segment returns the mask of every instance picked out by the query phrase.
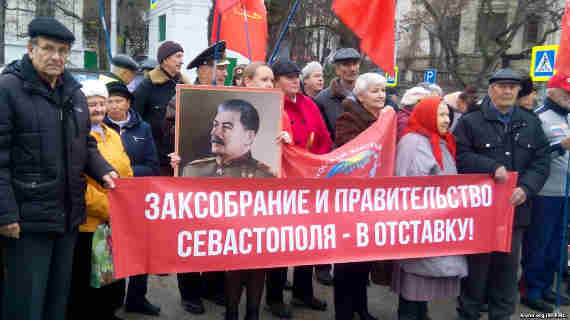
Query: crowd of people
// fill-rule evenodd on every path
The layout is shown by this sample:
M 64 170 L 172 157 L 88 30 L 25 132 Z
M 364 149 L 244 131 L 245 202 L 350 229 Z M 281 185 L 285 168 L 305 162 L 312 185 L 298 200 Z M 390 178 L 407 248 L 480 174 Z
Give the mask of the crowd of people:
M 457 298 L 457 319 L 476 320 L 487 311 L 491 320 L 511 319 L 520 290 L 521 302 L 534 310 L 552 313 L 555 296 L 552 289 L 561 254 L 564 202 L 569 145 L 570 77 L 557 73 L 548 83 L 546 102 L 537 108 L 533 82 L 510 69 L 499 69 L 490 78 L 486 95 L 478 96 L 483 88 L 470 87 L 447 94 L 436 84 L 420 83 L 406 91 L 399 100 L 397 90 L 388 90 L 386 78 L 377 73 L 360 73 L 361 54 L 353 48 L 341 48 L 332 57 L 336 76 L 326 89 L 322 64 L 314 60 L 301 69 L 294 61 L 280 60 L 270 65 L 259 61 L 235 67 L 231 85 L 254 88 L 279 88 L 283 93 L 282 131 L 276 143 L 293 144 L 316 154 L 326 154 L 350 141 L 376 122 L 382 113 L 392 110 L 397 113 L 397 135 L 396 176 L 429 176 L 471 173 L 488 174 L 498 183 L 505 183 L 509 170 L 518 172 L 518 183 L 509 200 L 515 211 L 510 254 L 497 252 L 470 255 L 294 267 L 292 283 L 287 280 L 287 268 L 177 274 L 182 308 L 192 314 L 205 314 L 203 298 L 226 307 L 226 320 L 237 320 L 242 290 L 246 289 L 246 320 L 259 319 L 264 288 L 268 310 L 279 318 L 295 318 L 293 306 L 323 311 L 331 308 L 322 297 L 314 296 L 313 274 L 322 285 L 333 286 L 335 320 L 352 319 L 355 314 L 366 320 L 377 319 L 368 310 L 367 290 L 371 276 L 375 283 L 390 287 L 399 298 L 397 316 L 399 320 L 429 320 L 428 302 L 444 298 Z M 35 18 L 29 25 L 29 42 L 24 57 L 7 65 L 0 77 L 0 231 L 2 273 L 0 319 L 38 320 L 73 319 L 117 319 L 116 310 L 124 305 L 126 312 L 160 316 L 161 308 L 146 298 L 148 275 L 138 275 L 97 288 L 90 287 L 93 233 L 99 226 L 109 223 L 108 189 L 114 188 L 117 177 L 171 176 L 181 163 L 174 151 L 175 96 L 177 84 L 225 86 L 229 61 L 225 57 L 225 42 L 218 42 L 195 57 L 186 68 L 198 71 L 194 82 L 183 75 L 184 48 L 174 41 L 166 41 L 158 48 L 156 65 L 148 67 L 143 80 L 132 84 L 139 66 L 129 56 L 115 55 L 112 76 L 78 83 L 64 67 L 75 37 L 64 25 L 52 18 Z M 237 145 L 232 139 L 235 135 L 253 140 L 259 128 L 259 114 L 246 100 L 230 100 L 219 106 L 209 134 L 211 157 L 194 161 L 183 166 L 182 176 L 242 178 L 274 177 L 269 169 L 251 157 L 248 144 Z M 283 291 L 292 289 L 292 300 L 287 303 Z M 570 299 L 563 296 L 560 304 L 570 305 Z

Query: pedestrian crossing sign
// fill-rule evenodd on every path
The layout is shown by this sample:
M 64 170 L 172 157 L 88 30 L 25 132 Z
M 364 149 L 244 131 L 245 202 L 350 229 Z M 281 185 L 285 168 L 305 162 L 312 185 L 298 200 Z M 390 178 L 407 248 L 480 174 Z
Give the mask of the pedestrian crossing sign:
M 388 73 L 386 71 L 387 86 L 390 87 L 396 87 L 398 84 L 398 66 L 394 66 L 394 76 L 392 76 Z
M 533 47 L 532 52 L 531 64 L 530 69 L 530 76 L 534 82 L 545 82 L 549 80 L 554 74 L 554 70 L 556 54 L 558 49 L 558 45 L 549 45 L 547 46 L 537 46 Z
M 151 9 L 155 8 L 158 4 L 158 0 L 150 0 L 150 9 Z

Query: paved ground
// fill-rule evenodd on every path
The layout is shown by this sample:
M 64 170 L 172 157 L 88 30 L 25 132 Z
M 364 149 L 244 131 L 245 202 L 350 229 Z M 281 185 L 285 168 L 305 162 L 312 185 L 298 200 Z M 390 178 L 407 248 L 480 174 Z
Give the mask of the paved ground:
M 224 318 L 224 308 L 205 300 L 206 314 L 198 316 L 187 313 L 182 309 L 175 275 L 165 277 L 151 276 L 149 280 L 149 300 L 161 306 L 162 312 L 160 317 L 152 317 L 126 313 L 121 310 L 116 314 L 122 318 L 129 320 L 180 320 L 193 319 L 200 320 Z M 388 288 L 375 285 L 371 285 L 368 290 L 369 304 L 370 313 L 380 320 L 396 320 L 397 296 L 390 292 Z M 332 287 L 323 286 L 315 282 L 316 295 L 327 300 L 329 307 L 327 311 L 320 312 L 299 308 L 293 309 L 295 319 L 333 320 L 333 296 Z M 455 320 L 456 299 L 432 302 L 429 307 L 430 311 L 430 317 L 434 320 Z M 520 319 L 520 313 L 532 313 L 529 309 L 519 305 L 513 319 Z M 264 309 L 261 315 L 262 320 L 278 320 Z M 244 303 L 245 297 L 242 297 L 242 308 L 240 312 L 240 320 L 245 316 Z M 563 307 L 561 311 L 570 314 L 570 307 Z M 286 302 L 291 298 L 290 292 L 286 290 Z M 293 276 L 290 268 L 289 279 Z M 487 315 L 481 319 L 486 320 Z

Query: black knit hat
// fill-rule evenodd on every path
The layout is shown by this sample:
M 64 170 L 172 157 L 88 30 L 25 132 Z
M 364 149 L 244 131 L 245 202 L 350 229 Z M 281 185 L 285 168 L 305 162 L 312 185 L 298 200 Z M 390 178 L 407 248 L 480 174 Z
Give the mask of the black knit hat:
M 529 77 L 524 77 L 521 81 L 521 89 L 518 94 L 518 98 L 524 97 L 530 95 L 535 89 L 532 79 Z
M 50 38 L 68 43 L 72 43 L 75 41 L 75 37 L 71 31 L 65 26 L 60 22 L 53 18 L 49 17 L 37 17 L 30 22 L 28 26 L 28 35 L 32 38 L 39 36 L 44 36 Z
M 172 55 L 178 52 L 184 52 L 184 51 L 181 45 L 173 41 L 165 41 L 159 48 L 157 54 L 157 59 L 159 64 Z
M 125 84 L 121 81 L 113 81 L 106 84 L 107 89 L 109 96 L 114 96 L 118 95 L 123 97 L 132 101 L 133 100 L 133 96 Z

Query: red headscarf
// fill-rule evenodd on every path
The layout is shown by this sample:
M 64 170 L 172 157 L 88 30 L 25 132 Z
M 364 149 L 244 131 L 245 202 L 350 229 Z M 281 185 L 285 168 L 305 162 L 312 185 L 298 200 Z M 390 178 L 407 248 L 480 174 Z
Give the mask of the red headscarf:
M 455 161 L 456 151 L 456 144 L 454 136 L 449 131 L 443 136 L 439 134 L 437 123 L 437 111 L 442 99 L 438 97 L 429 97 L 431 98 L 422 99 L 414 108 L 408 121 L 408 126 L 404 131 L 403 136 L 409 133 L 417 133 L 426 136 L 429 140 L 431 144 L 434 157 L 443 170 L 443 158 L 440 143 L 442 139 L 446 142 L 447 148 Z

